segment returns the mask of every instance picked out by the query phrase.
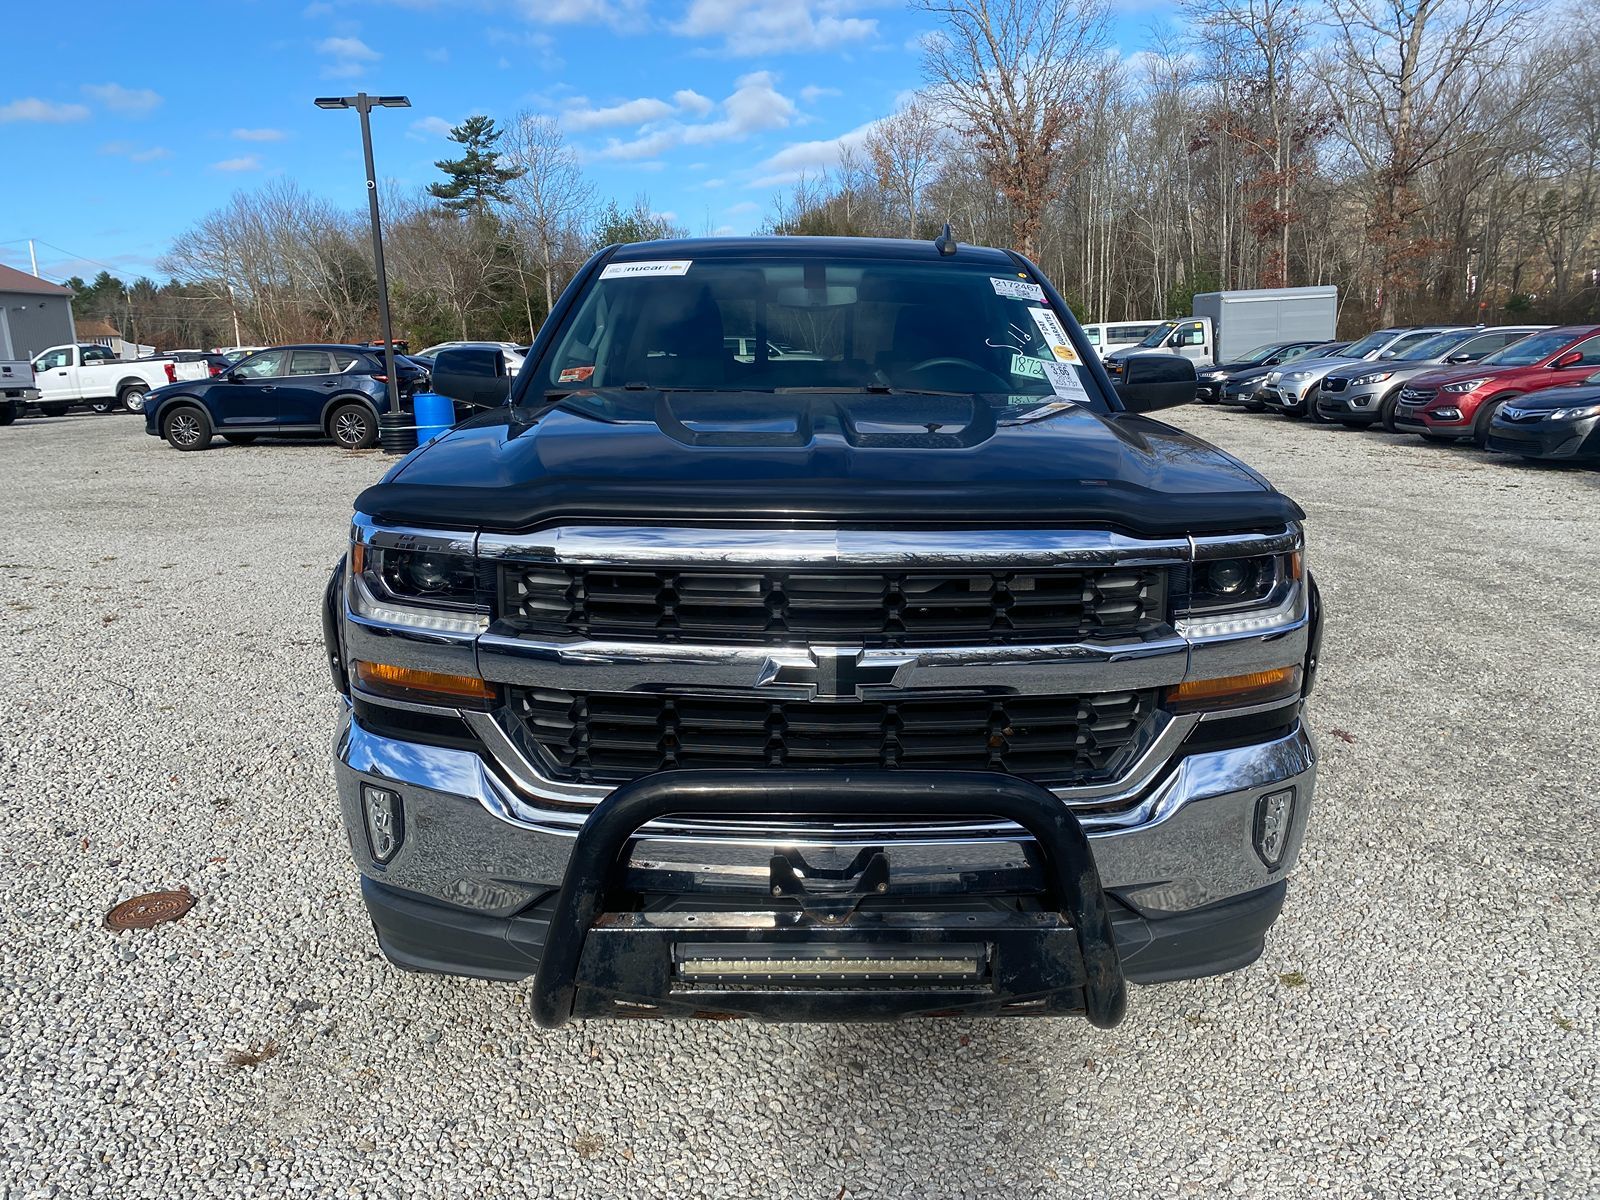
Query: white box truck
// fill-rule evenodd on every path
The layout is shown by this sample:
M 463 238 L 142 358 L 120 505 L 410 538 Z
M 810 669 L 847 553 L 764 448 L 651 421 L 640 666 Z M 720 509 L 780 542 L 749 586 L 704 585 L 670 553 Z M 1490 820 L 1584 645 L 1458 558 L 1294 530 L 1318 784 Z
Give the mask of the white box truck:
M 1120 360 L 1136 353 L 1173 353 L 1192 359 L 1197 369 L 1242 360 L 1251 349 L 1271 343 L 1334 340 L 1337 316 L 1337 288 L 1330 286 L 1225 291 L 1194 295 L 1191 317 L 1164 322 L 1138 345 L 1119 350 L 1106 357 L 1106 366 L 1114 375 L 1120 372 Z
M 1212 328 L 1214 361 L 1226 363 L 1240 360 L 1253 348 L 1274 342 L 1333 341 L 1336 331 L 1338 301 L 1336 286 L 1324 286 L 1226 291 L 1197 294 L 1193 297 L 1192 316 L 1207 320 Z

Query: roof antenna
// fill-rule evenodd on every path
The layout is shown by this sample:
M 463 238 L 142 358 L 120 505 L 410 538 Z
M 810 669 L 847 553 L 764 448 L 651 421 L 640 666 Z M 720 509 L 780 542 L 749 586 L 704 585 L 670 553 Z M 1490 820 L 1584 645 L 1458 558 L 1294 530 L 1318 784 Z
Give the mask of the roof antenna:
M 934 243 L 935 248 L 941 256 L 953 256 L 957 250 L 957 243 L 950 224 L 946 222 L 940 235 Z

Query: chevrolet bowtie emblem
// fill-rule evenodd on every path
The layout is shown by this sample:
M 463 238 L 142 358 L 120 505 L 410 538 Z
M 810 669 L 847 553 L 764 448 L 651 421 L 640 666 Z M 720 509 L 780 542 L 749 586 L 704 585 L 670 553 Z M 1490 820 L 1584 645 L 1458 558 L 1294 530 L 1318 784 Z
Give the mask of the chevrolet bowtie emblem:
M 853 700 L 863 698 L 863 688 L 893 686 L 899 670 L 915 661 L 911 656 L 891 656 L 848 649 L 817 648 L 810 651 L 778 652 L 767 659 L 756 682 L 757 686 L 799 686 L 808 688 L 814 700 Z

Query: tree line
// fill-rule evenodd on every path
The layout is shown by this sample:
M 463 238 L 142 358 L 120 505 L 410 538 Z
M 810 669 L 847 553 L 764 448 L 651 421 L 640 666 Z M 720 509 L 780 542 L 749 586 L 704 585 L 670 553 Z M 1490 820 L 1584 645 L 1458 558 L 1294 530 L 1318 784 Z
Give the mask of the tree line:
M 1123 60 L 1111 48 L 1109 0 L 910 0 L 935 21 L 923 44 L 924 87 L 858 135 L 839 144 L 836 164 L 798 179 L 772 198 L 766 233 L 934 237 L 947 220 L 962 240 L 1012 247 L 1036 259 L 1084 320 L 1185 315 L 1197 290 L 1334 283 L 1341 289 L 1341 329 L 1401 321 L 1600 320 L 1600 31 L 1575 7 L 1564 18 L 1536 0 L 1180 0 L 1180 18 L 1153 48 Z M 652 211 L 648 197 L 601 200 L 555 118 L 523 111 L 503 126 L 477 115 L 451 130 L 460 155 L 438 161 L 442 180 L 413 193 L 389 187 L 381 197 L 395 326 L 417 346 L 451 338 L 529 339 L 573 272 L 600 245 L 686 233 Z M 178 237 L 162 264 L 174 282 L 145 290 L 157 345 L 231 343 L 235 319 L 247 343 L 376 336 L 375 287 L 365 213 L 346 211 L 283 180 L 235 198 Z

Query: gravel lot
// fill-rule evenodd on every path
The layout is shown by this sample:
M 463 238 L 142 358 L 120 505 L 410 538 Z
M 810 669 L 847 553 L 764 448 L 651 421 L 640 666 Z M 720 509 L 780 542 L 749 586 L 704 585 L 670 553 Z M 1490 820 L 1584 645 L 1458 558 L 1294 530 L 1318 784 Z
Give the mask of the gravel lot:
M 1125 1024 L 1103 1033 L 1080 1021 L 944 1021 L 886 1027 L 756 1026 L 727 1023 L 586 1024 L 545 1035 L 530 1025 L 523 987 L 402 975 L 377 958 L 336 813 L 328 749 L 337 711 L 320 653 L 317 596 L 344 539 L 351 497 L 384 470 L 383 456 L 301 443 L 175 454 L 126 417 L 30 418 L 0 432 L 0 691 L 5 711 L 0 782 L 0 1196 L 796 1196 L 1594 1196 L 1600 1188 L 1596 874 L 1600 780 L 1594 738 L 1598 471 L 1532 468 L 1403 438 L 1192 408 L 1175 419 L 1255 463 L 1309 510 L 1312 556 L 1330 612 L 1323 678 L 1311 712 L 1325 758 L 1314 823 L 1286 910 L 1261 963 L 1222 979 L 1134 990 Z M 138 893 L 183 885 L 199 898 L 188 917 L 153 931 L 112 936 L 100 924 L 111 904 Z

